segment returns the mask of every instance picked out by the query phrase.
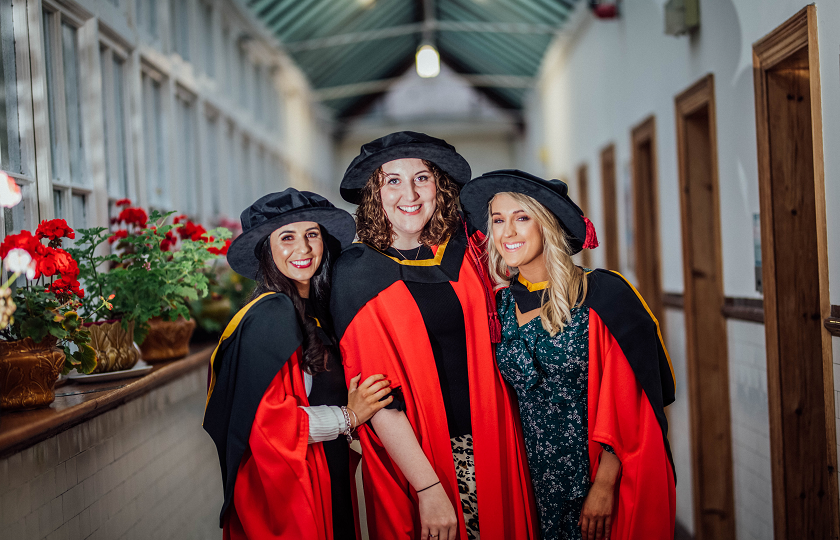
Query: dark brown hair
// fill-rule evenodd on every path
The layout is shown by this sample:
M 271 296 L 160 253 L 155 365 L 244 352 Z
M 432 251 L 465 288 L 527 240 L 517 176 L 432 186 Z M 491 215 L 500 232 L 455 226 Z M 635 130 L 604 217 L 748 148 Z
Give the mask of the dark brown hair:
M 303 331 L 303 347 L 302 369 L 312 375 L 326 370 L 327 355 L 330 351 L 330 345 L 324 342 L 319 335 L 317 323 L 310 317 L 306 317 L 305 301 L 300 295 L 294 282 L 279 270 L 273 258 L 269 236 L 258 249 L 259 261 L 259 269 L 256 279 L 257 285 L 251 297 L 251 301 L 266 292 L 276 292 L 284 294 L 292 300 L 299 323 Z M 331 280 L 330 278 L 331 262 L 330 251 L 325 240 L 321 264 L 310 282 L 310 296 L 318 318 L 323 321 L 328 311 Z M 325 332 L 329 325 L 322 325 Z
M 371 175 L 362 190 L 362 200 L 356 211 L 358 237 L 360 241 L 380 250 L 387 249 L 393 242 L 395 237 L 391 223 L 384 211 L 380 191 L 386 177 L 380 166 Z M 459 189 L 456 183 L 450 179 L 448 175 L 432 162 L 426 160 L 422 160 L 434 178 L 436 186 L 436 209 L 433 215 L 422 231 L 419 240 L 421 244 L 428 246 L 438 245 L 447 239 L 455 231 L 459 221 L 458 204 Z

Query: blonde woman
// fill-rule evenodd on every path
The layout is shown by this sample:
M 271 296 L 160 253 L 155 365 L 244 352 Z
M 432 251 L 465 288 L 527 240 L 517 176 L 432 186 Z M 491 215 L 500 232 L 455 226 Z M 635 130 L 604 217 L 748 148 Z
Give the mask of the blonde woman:
M 542 539 L 673 539 L 675 513 L 675 480 L 663 407 L 674 401 L 674 378 L 657 323 L 634 288 L 618 274 L 604 270 L 589 271 L 575 265 L 571 257 L 582 249 L 598 246 L 593 226 L 567 194 L 567 185 L 557 180 L 547 181 L 517 170 L 493 171 L 471 181 L 461 192 L 461 202 L 474 226 L 487 232 L 490 274 L 499 285 L 496 308 L 502 323 L 502 338 L 495 351 L 500 372 L 517 393 L 530 470 L 540 516 Z

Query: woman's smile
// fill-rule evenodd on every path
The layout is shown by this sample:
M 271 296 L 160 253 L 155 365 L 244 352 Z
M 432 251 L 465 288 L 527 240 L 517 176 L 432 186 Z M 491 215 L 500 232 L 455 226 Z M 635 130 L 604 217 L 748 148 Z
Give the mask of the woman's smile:
M 307 259 L 298 260 L 294 261 L 289 262 L 297 268 L 300 269 L 308 268 L 312 263 L 312 257 Z

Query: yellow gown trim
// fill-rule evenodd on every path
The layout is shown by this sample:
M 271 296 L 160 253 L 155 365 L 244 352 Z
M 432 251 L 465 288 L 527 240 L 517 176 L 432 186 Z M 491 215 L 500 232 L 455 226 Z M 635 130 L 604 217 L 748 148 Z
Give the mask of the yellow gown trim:
M 519 274 L 518 276 L 518 280 L 521 284 L 525 286 L 529 292 L 533 292 L 543 290 L 549 288 L 549 281 L 545 281 L 534 283 L 530 282 Z
M 401 260 L 388 254 L 381 250 L 371 247 L 385 256 L 401 265 L 427 267 L 440 265 L 449 241 L 448 239 L 438 246 L 437 252 L 433 258 L 420 260 Z

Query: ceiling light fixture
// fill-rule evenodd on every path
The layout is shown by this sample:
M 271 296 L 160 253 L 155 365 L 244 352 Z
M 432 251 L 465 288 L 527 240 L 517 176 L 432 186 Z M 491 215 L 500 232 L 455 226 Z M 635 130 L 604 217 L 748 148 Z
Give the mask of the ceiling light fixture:
M 416 61 L 416 70 L 419 76 L 423 78 L 432 78 L 438 76 L 440 72 L 440 57 L 438 52 L 435 47 L 429 44 L 424 44 L 417 50 L 415 59 Z

